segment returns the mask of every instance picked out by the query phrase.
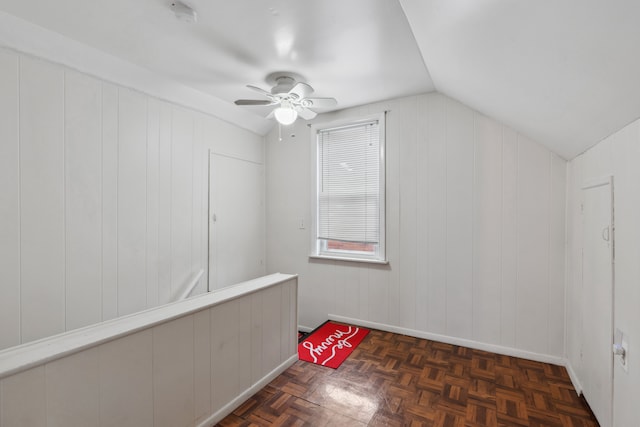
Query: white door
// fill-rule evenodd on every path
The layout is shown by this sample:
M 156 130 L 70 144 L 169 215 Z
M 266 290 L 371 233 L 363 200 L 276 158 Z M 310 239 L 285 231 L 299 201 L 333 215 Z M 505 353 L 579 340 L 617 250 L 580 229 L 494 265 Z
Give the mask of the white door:
M 263 165 L 253 162 L 217 154 L 210 153 L 209 235 L 209 287 L 211 291 L 264 275 L 264 260 L 265 236 L 263 195 L 264 191 Z
M 612 427 L 613 359 L 612 349 L 613 339 L 613 252 L 612 181 L 608 180 L 583 189 L 583 308 L 582 350 L 583 394 L 602 427 Z

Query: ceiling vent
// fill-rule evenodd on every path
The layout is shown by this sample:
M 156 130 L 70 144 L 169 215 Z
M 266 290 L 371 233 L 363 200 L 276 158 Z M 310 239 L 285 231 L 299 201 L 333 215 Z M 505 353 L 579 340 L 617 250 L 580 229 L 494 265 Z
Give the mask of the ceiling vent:
M 187 5 L 179 1 L 175 1 L 170 5 L 177 19 L 184 22 L 189 23 L 197 23 L 197 12 Z

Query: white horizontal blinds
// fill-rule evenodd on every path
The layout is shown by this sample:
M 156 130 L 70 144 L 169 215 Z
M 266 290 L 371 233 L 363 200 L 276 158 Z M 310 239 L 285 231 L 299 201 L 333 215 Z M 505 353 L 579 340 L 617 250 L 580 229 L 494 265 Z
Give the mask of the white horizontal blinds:
M 368 243 L 380 243 L 380 148 L 379 125 L 377 120 L 343 127 L 318 131 L 318 172 L 319 176 L 318 191 L 318 239 Z

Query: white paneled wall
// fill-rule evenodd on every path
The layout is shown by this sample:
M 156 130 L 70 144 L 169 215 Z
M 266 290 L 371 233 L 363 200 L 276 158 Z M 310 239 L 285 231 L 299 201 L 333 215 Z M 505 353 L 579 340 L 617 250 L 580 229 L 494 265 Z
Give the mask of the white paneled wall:
M 0 73 L 3 77 L 0 81 L 0 240 L 0 287 L 0 299 L 2 306 L 0 310 L 0 349 L 8 347 L 20 342 L 20 330 L 19 326 L 20 310 L 20 183 L 20 152 L 18 123 L 18 62 L 16 56 L 0 50 Z
M 209 150 L 262 164 L 263 160 L 262 138 L 217 119 L 51 63 L 9 50 L 0 50 L 0 349 L 131 313 L 170 301 L 200 268 L 206 271 L 195 293 L 205 292 L 208 266 L 208 164 Z M 264 248 L 264 236 L 256 237 L 255 247 Z M 263 212 L 255 212 L 256 217 L 263 219 Z
M 314 328 L 330 315 L 422 336 L 428 336 L 516 351 L 520 354 L 560 362 L 564 352 L 564 227 L 566 162 L 543 147 L 497 122 L 443 95 L 431 93 L 355 108 L 319 117 L 316 121 L 358 116 L 387 110 L 387 235 L 388 266 L 338 261 L 318 261 L 308 259 L 310 229 L 299 230 L 300 219 L 309 224 L 311 178 L 309 172 L 311 138 L 305 122 L 297 123 L 279 142 L 275 131 L 268 136 L 266 157 L 267 173 L 267 271 L 292 271 L 300 274 L 300 322 L 305 327 Z
M 102 252 L 101 241 L 102 223 L 101 176 L 102 156 L 101 113 L 102 109 L 101 86 L 98 81 L 77 73 L 69 72 L 65 75 L 64 87 L 65 117 L 65 134 L 64 163 L 66 196 L 65 201 L 65 251 L 66 263 L 65 268 L 67 272 L 65 294 L 66 311 L 68 315 L 67 327 L 71 329 L 96 322 L 102 309 L 101 292 L 101 260 Z
M 28 426 L 73 427 L 209 426 L 220 420 L 297 360 L 296 318 L 297 282 L 294 276 L 277 275 L 242 284 L 223 295 L 209 294 L 99 326 L 75 335 L 55 337 L 34 350 L 41 355 L 59 348 L 69 349 L 72 354 L 33 365 L 28 369 L 6 376 L 0 371 L 0 427 Z M 102 334 L 112 330 L 121 335 L 111 340 Z M 135 333 L 123 334 L 132 322 L 136 322 Z M 73 346 L 82 343 L 83 350 L 74 352 Z M 0 355 L 0 368 L 8 363 Z M 85 342 L 94 338 L 96 343 Z
M 635 121 L 569 162 L 568 186 L 567 321 L 567 357 L 570 370 L 579 383 L 584 374 L 581 359 L 582 318 L 590 314 L 582 312 L 582 186 L 591 180 L 613 176 L 615 238 L 614 293 L 614 327 L 622 331 L 629 345 L 628 360 L 628 371 L 624 370 L 616 358 L 614 362 L 613 426 L 622 427 L 637 424 L 637 397 L 640 392 L 640 354 L 638 347 L 640 341 L 640 236 L 640 131 L 640 121 Z
M 64 70 L 45 62 L 25 57 L 19 63 L 19 158 L 7 159 L 3 161 L 18 163 L 20 168 L 19 181 L 11 184 L 19 185 L 20 191 L 20 244 L 15 250 L 20 250 L 20 288 L 21 314 L 19 323 L 23 341 L 29 341 L 65 330 L 65 222 L 64 159 L 65 150 L 64 139 Z

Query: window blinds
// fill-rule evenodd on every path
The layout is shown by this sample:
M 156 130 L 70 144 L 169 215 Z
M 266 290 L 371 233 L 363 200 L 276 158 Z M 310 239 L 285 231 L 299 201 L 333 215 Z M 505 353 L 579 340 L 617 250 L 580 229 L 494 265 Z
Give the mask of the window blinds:
M 345 241 L 349 242 L 380 243 L 380 147 L 379 124 L 376 120 L 338 128 L 321 130 L 318 134 L 318 239 Z

